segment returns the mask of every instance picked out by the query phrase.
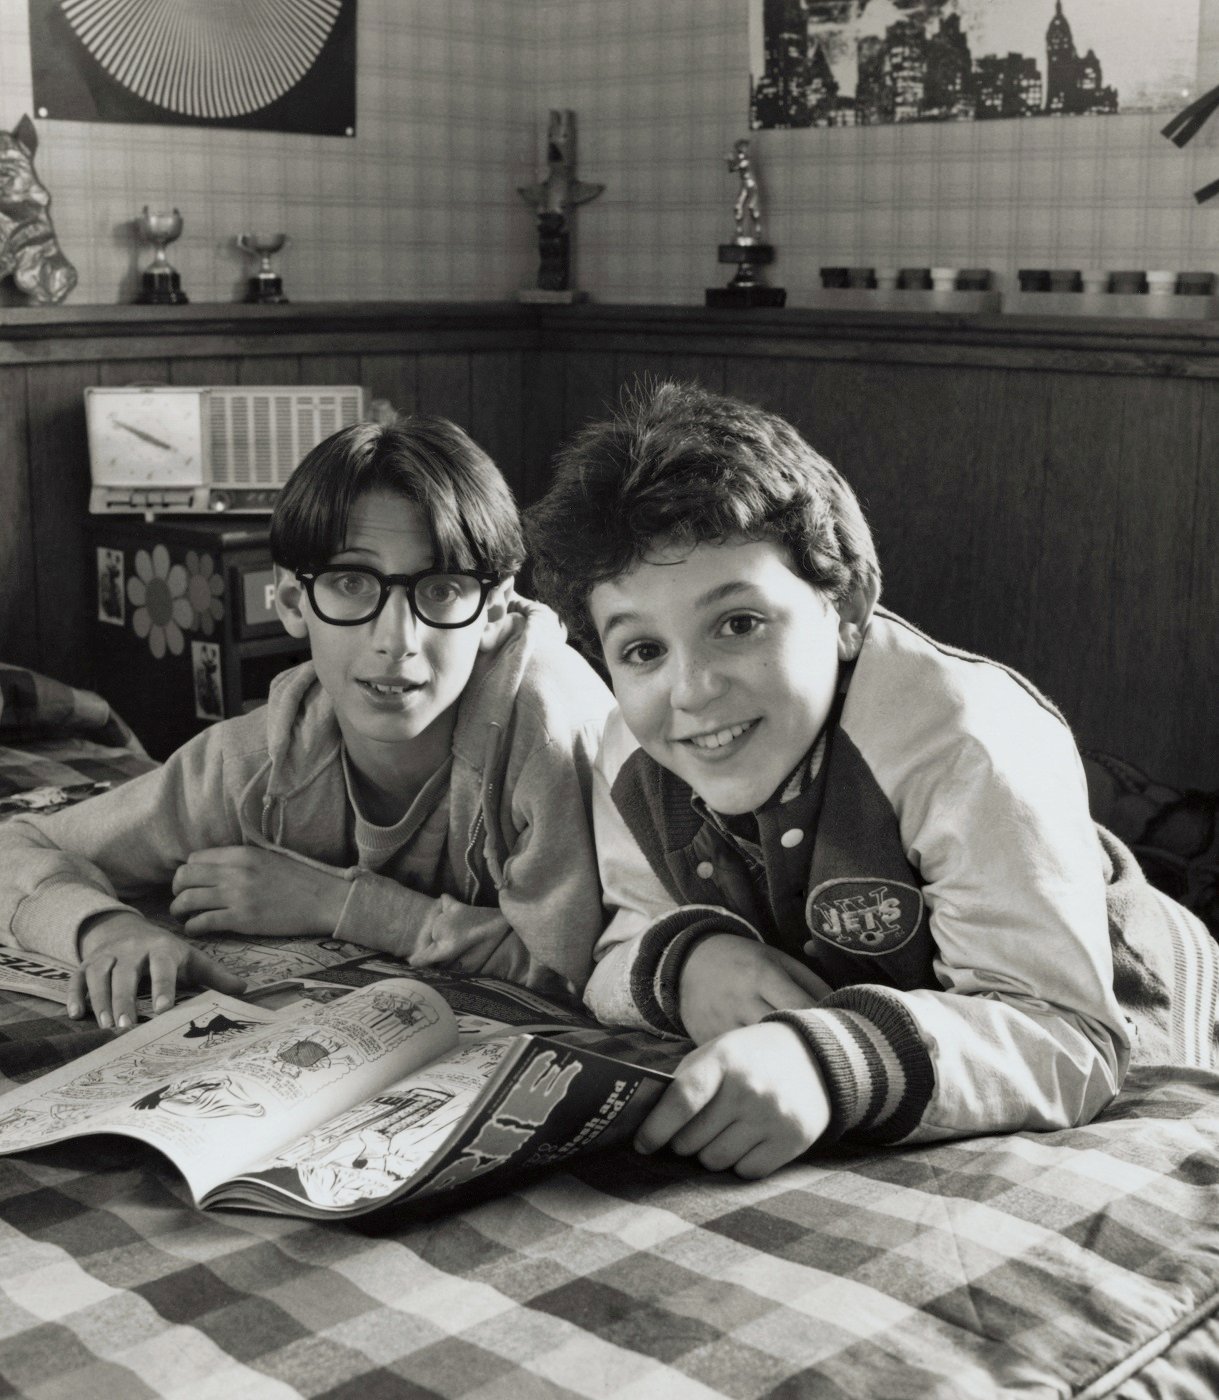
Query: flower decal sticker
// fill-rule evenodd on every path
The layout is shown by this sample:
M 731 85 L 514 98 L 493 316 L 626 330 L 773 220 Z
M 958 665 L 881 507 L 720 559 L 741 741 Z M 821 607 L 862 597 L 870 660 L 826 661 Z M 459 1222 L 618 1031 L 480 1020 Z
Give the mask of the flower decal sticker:
M 169 553 L 164 544 L 157 544 L 150 553 L 140 548 L 135 554 L 135 574 L 127 580 L 127 596 L 133 607 L 132 626 L 137 637 L 147 638 L 153 658 L 162 659 L 167 650 L 176 656 L 183 652 L 185 644 L 182 628 L 190 626 L 195 612 L 187 595 L 187 571 L 181 564 L 171 565 Z
M 190 549 L 185 556 L 185 565 L 187 574 L 186 595 L 192 609 L 193 617 L 189 625 L 210 637 L 214 630 L 214 624 L 224 617 L 224 606 L 219 597 L 224 591 L 223 579 L 217 571 L 212 556 L 206 553 L 201 555 Z

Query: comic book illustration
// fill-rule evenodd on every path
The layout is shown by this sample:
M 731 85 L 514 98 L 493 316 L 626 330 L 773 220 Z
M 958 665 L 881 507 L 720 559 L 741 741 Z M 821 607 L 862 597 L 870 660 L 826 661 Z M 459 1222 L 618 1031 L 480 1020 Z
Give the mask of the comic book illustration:
M 291 1141 L 351 1103 L 361 1101 L 457 1044 L 457 1024 L 445 1001 L 421 983 L 392 980 L 379 983 L 290 1019 L 213 992 L 182 1004 L 57 1071 L 5 1095 L 6 1113 L 22 1112 L 0 1131 L 0 1151 L 15 1151 L 85 1132 L 114 1132 L 135 1137 L 167 1153 L 198 1196 L 286 1140 Z M 218 1016 L 245 1025 L 219 1028 L 219 1038 L 207 1034 Z
M 306 976 L 282 979 L 241 1000 L 208 990 L 34 1082 L 8 1092 L 0 1102 L 0 1152 L 8 1153 L 100 1132 L 126 1134 L 164 1153 L 178 1167 L 199 1207 L 256 1209 L 320 1218 L 354 1215 L 547 1166 L 577 1152 L 620 1141 L 639 1125 L 688 1045 L 597 1026 L 572 1002 L 544 997 L 495 979 L 441 973 L 390 977 L 402 964 L 364 956 L 331 966 L 335 980 Z

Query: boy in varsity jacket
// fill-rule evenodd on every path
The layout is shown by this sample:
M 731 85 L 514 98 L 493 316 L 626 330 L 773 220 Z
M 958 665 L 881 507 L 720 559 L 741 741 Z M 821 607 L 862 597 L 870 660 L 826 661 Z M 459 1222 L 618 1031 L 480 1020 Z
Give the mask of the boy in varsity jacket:
M 1197 919 L 1149 887 L 1128 851 L 1091 821 L 1080 756 L 1064 719 L 1030 684 L 1001 665 L 939 645 L 877 605 L 881 575 L 870 533 L 851 488 L 782 418 L 693 387 L 666 384 L 626 407 L 619 418 L 587 428 L 562 454 L 552 488 L 527 521 L 537 585 L 577 635 L 599 642 L 616 696 L 594 773 L 595 836 L 609 919 L 585 998 L 601 1019 L 692 1038 L 697 1044 L 640 1130 L 636 1146 L 697 1155 L 706 1167 L 762 1177 L 822 1140 L 897 1144 L 1017 1129 L 1052 1129 L 1090 1121 L 1118 1092 L 1132 1055 L 1206 1066 L 1214 1061 L 1217 975 L 1215 946 Z

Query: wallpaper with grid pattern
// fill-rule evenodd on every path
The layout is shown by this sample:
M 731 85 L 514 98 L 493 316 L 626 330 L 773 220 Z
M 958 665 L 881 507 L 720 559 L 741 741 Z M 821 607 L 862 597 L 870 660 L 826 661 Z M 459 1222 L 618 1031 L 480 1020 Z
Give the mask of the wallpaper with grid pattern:
M 500 298 L 524 279 L 533 262 L 533 224 L 514 187 L 535 177 L 538 137 L 527 66 L 518 61 L 532 22 L 533 0 L 359 0 L 357 35 L 357 135 L 353 139 L 179 126 L 103 124 L 39 120 L 32 104 L 27 0 L 0 0 L 0 126 L 11 130 L 26 111 L 34 118 L 40 140 L 35 169 L 52 194 L 51 212 L 60 243 L 80 274 L 71 304 L 131 301 L 152 251 L 139 245 L 133 222 L 144 204 L 181 210 L 185 229 L 168 253 L 192 302 L 240 301 L 255 265 L 233 243 L 239 232 L 286 232 L 293 241 L 274 259 L 291 300 Z
M 751 133 L 748 126 L 748 6 L 744 0 L 541 0 L 538 88 L 548 105 L 578 107 L 581 124 L 581 167 L 584 178 L 608 183 L 606 194 L 580 212 L 580 279 L 599 300 L 701 303 L 705 286 L 725 283 L 732 272 L 716 263 L 716 245 L 733 237 L 732 206 L 737 187 L 722 158 L 735 138 L 748 136 L 762 184 L 766 231 L 778 254 L 768 280 L 788 288 L 789 305 L 820 286 L 821 265 L 990 267 L 1010 287 L 1019 267 L 1219 269 L 1219 207 L 1197 207 L 1192 191 L 1219 176 L 1219 118 L 1182 152 L 1159 134 L 1171 113 Z M 1219 81 L 1219 0 L 1203 0 L 1198 73 L 1199 93 Z M 1045 9 L 1048 24 L 1053 0 L 1006 0 Z
M 778 252 L 770 280 L 787 287 L 792 305 L 818 286 L 824 264 L 988 266 L 1009 286 L 1019 266 L 1219 269 L 1219 204 L 1199 208 L 1191 192 L 1219 174 L 1219 118 L 1181 152 L 1158 133 L 1168 114 L 748 133 L 748 0 L 360 0 L 358 26 L 358 136 L 353 140 L 190 128 L 39 121 L 38 171 L 54 197 L 52 212 L 61 243 L 81 274 L 73 303 L 130 301 L 150 252 L 137 244 L 132 221 L 144 203 L 181 208 L 186 228 L 170 254 L 193 301 L 239 300 L 252 267 L 232 242 L 240 230 L 287 231 L 294 241 L 276 260 L 292 299 L 474 299 L 504 297 L 532 281 L 537 259 L 531 218 L 514 189 L 537 178 L 547 108 L 569 106 L 578 112 L 580 176 L 608 188 L 576 214 L 577 281 L 600 301 L 700 303 L 705 287 L 728 280 L 715 246 L 731 237 L 735 182 L 722 160 L 734 137 L 750 135 L 762 183 L 767 231 Z M 10 128 L 32 107 L 26 0 L 0 0 L 0 124 Z M 1219 81 L 1219 0 L 1203 0 L 1198 91 Z M 1052 0 L 1008 0 L 1047 8 Z

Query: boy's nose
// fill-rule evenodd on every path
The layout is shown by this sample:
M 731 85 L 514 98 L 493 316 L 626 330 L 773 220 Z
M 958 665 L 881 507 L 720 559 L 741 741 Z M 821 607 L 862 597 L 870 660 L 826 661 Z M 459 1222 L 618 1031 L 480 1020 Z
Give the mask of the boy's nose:
M 689 711 L 697 711 L 722 694 L 725 687 L 725 680 L 707 657 L 692 655 L 677 658 L 670 693 L 671 708 Z
M 403 585 L 392 585 L 383 608 L 374 621 L 374 643 L 378 649 L 393 655 L 413 654 L 418 649 L 420 624 L 413 613 Z

